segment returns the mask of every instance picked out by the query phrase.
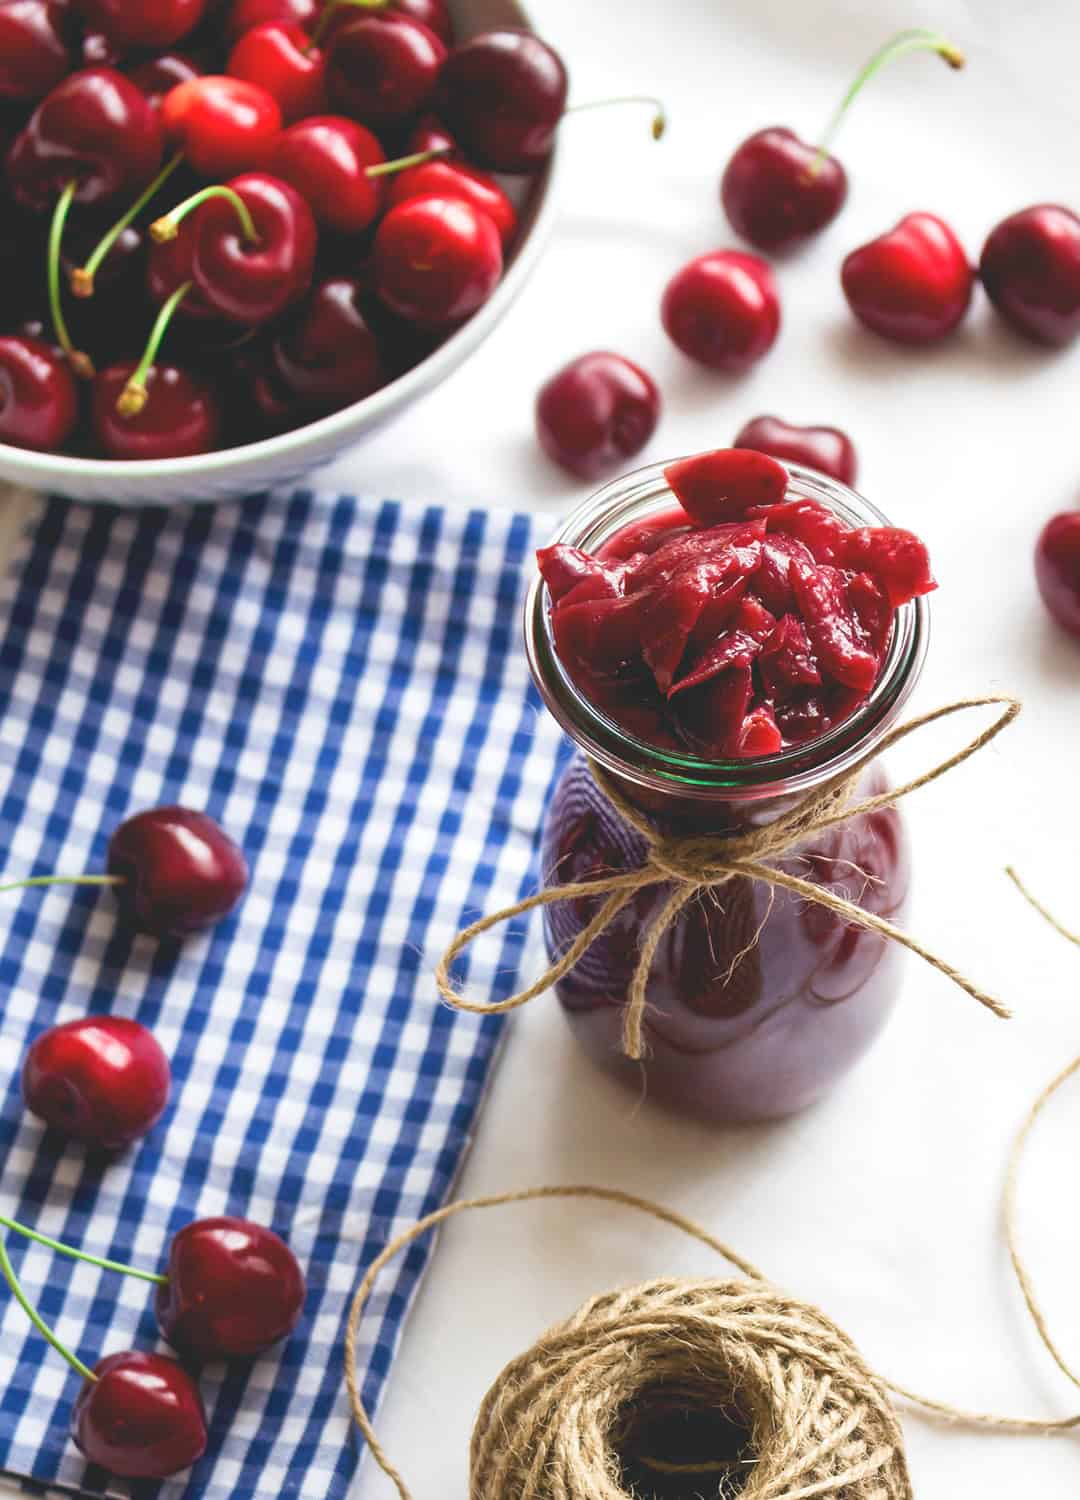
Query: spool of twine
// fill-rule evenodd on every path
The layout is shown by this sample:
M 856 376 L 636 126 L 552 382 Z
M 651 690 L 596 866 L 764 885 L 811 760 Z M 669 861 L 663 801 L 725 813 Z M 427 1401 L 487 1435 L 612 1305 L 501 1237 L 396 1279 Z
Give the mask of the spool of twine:
M 441 996 L 452 1008 L 477 1014 L 507 1013 L 545 993 L 567 975 L 640 890 L 655 886 L 670 886 L 670 894 L 644 935 L 624 1010 L 622 1047 L 628 1058 L 643 1058 L 647 985 L 660 939 L 688 903 L 703 892 L 716 891 L 730 880 L 742 878 L 785 890 L 913 952 L 999 1018 L 1012 1014 L 1003 1004 L 891 922 L 821 885 L 781 868 L 777 862 L 817 834 L 858 817 L 895 805 L 917 789 L 932 783 L 991 743 L 1021 712 L 1020 702 L 1006 695 L 957 700 L 895 728 L 839 778 L 801 798 L 769 825 L 737 835 L 671 838 L 661 836 L 646 816 L 624 797 L 604 770 L 590 759 L 590 773 L 619 816 L 639 834 L 648 850 L 641 867 L 588 880 L 555 885 L 470 924 L 458 934 L 436 967 L 435 978 Z M 607 898 L 565 952 L 532 984 L 499 1003 L 472 1003 L 455 985 L 452 974 L 454 963 L 482 933 L 543 906 L 593 897 Z M 871 797 L 856 800 L 855 791 L 864 770 L 884 752 L 930 724 L 954 714 L 989 706 L 1003 706 L 999 719 L 958 752 L 906 783 Z

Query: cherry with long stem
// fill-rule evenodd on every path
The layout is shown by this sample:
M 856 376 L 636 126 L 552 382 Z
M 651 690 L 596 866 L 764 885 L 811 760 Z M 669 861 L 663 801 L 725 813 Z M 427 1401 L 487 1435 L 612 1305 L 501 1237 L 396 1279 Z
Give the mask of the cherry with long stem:
M 5 1243 L 0 1238 L 0 1272 L 7 1283 L 15 1299 L 27 1315 L 33 1325 L 46 1340 L 86 1382 L 94 1383 L 97 1378 L 93 1371 L 68 1349 L 41 1317 L 23 1290 L 10 1259 Z
M 126 883 L 123 877 L 108 875 L 88 875 L 72 876 L 51 875 L 47 876 L 31 877 L 0 885 L 0 894 L 21 889 L 59 885 L 72 886 L 118 886 Z
M 125 1275 L 157 1285 L 166 1285 L 169 1278 L 159 1273 L 146 1271 L 129 1265 L 93 1255 L 45 1235 L 0 1212 L 0 1227 L 14 1232 L 44 1247 L 69 1258 L 83 1261 L 102 1270 Z
M 161 307 L 152 329 L 142 356 L 127 382 L 116 403 L 117 412 L 123 417 L 133 419 L 143 411 L 149 398 L 146 382 L 152 370 L 165 335 L 179 305 L 192 289 L 194 283 L 187 281 L 179 286 Z
M 63 189 L 55 206 L 49 232 L 47 252 L 47 283 L 50 314 L 57 341 L 74 373 L 84 379 L 92 379 L 95 372 L 92 361 L 85 352 L 75 349 L 62 308 L 61 273 L 61 249 L 65 225 L 79 185 L 77 180 L 73 179 Z
M 152 200 L 184 160 L 183 153 L 176 153 L 128 210 L 106 233 L 83 265 L 72 272 L 70 278 L 71 291 L 79 298 L 91 298 L 94 293 L 94 281 L 96 273 L 120 237 Z
M 180 224 L 186 217 L 203 203 L 216 198 L 222 198 L 231 204 L 236 213 L 245 241 L 251 245 L 258 245 L 259 237 L 252 216 L 242 197 L 231 188 L 223 184 L 215 184 L 200 190 L 151 224 L 150 229 L 151 237 L 158 243 L 166 243 L 176 238 Z

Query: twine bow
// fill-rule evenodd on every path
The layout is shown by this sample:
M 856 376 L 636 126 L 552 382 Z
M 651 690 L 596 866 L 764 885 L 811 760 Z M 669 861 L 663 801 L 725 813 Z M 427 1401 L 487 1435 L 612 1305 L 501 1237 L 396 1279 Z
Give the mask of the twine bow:
M 640 868 L 597 878 L 552 886 L 470 924 L 455 937 L 437 967 L 435 977 L 441 997 L 453 1008 L 476 1014 L 499 1014 L 517 1009 L 550 989 L 569 973 L 639 890 L 669 884 L 673 889 L 643 937 L 624 1012 L 623 1050 L 632 1060 L 643 1058 L 647 984 L 660 940 L 685 906 L 704 890 L 714 890 L 739 877 L 788 891 L 912 951 L 998 1017 L 1009 1018 L 1009 1009 L 894 924 L 826 887 L 795 875 L 774 863 L 812 836 L 850 820 L 895 805 L 912 792 L 937 780 L 993 741 L 1021 712 L 1021 703 L 1006 695 L 956 700 L 894 728 L 840 778 L 804 796 L 767 826 L 737 835 L 663 838 L 643 813 L 624 798 L 607 774 L 590 759 L 590 773 L 615 810 L 643 839 L 648 853 Z M 603 896 L 607 898 L 567 949 L 535 982 L 501 1002 L 482 1004 L 469 1001 L 454 985 L 451 970 L 456 959 L 484 932 L 533 910 L 560 902 Z M 965 747 L 916 778 L 877 795 L 855 800 L 855 787 L 866 768 L 884 752 L 924 727 L 953 714 L 986 706 L 1004 706 L 1000 716 Z

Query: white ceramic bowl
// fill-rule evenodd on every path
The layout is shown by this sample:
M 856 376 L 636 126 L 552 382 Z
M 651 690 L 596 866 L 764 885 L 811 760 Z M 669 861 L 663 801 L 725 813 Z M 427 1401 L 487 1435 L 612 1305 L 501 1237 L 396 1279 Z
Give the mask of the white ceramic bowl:
M 423 362 L 372 395 L 339 412 L 298 429 L 259 442 L 189 458 L 141 462 L 97 460 L 33 452 L 0 443 L 0 481 L 82 500 L 138 505 L 164 505 L 193 500 L 221 500 L 293 482 L 395 418 L 451 374 L 483 342 L 520 293 L 543 250 L 555 216 L 557 149 L 544 172 L 528 182 L 526 196 L 519 208 L 521 229 L 501 284 L 480 311 Z M 500 26 L 528 26 L 528 19 L 515 0 L 448 0 L 459 38 Z

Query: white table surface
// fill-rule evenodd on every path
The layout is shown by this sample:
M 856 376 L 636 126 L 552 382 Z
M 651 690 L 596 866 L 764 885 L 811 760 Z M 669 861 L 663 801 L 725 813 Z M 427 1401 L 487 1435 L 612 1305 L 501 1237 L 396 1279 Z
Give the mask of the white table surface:
M 906 352 L 856 329 L 838 289 L 842 254 L 916 207 L 944 214 L 976 256 L 985 232 L 1006 213 L 1040 200 L 1076 201 L 1080 11 L 1062 1 L 942 0 L 725 0 L 533 0 L 534 18 L 571 62 L 575 98 L 640 89 L 662 93 L 672 114 L 668 140 L 654 147 L 643 115 L 630 109 L 571 122 L 563 215 L 548 256 L 516 309 L 469 365 L 404 421 L 337 464 L 326 479 L 376 494 L 563 511 L 584 493 L 538 456 L 530 420 L 538 383 L 570 355 L 608 345 L 642 361 L 660 382 L 668 404 L 648 459 L 727 442 L 745 419 L 763 411 L 847 427 L 862 455 L 861 488 L 897 521 L 928 539 L 942 584 L 919 706 L 987 691 L 1011 690 L 1025 699 L 1025 716 L 999 745 L 908 804 L 919 866 L 912 924 L 920 937 L 1015 1006 L 1016 1020 L 1000 1023 L 912 959 L 898 1015 L 878 1048 L 822 1106 L 788 1123 L 728 1132 L 683 1123 L 629 1097 L 579 1057 L 551 1000 L 540 1000 L 515 1022 L 461 1189 L 471 1195 L 552 1182 L 597 1182 L 651 1195 L 698 1218 L 789 1288 L 828 1309 L 886 1375 L 950 1402 L 1035 1416 L 1080 1411 L 1080 1396 L 1051 1365 L 1028 1326 L 1000 1238 L 999 1199 L 1008 1142 L 1033 1095 L 1080 1047 L 1080 956 L 1028 911 L 1001 871 L 1012 860 L 1066 920 L 1080 926 L 1075 734 L 1080 730 L 1080 651 L 1044 619 L 1032 584 L 1031 545 L 1046 516 L 1077 502 L 1076 395 L 1080 350 L 1051 355 L 1003 331 L 983 297 L 947 346 Z M 468 1434 L 483 1394 L 504 1363 L 595 1291 L 660 1274 L 723 1271 L 671 1232 L 599 1207 L 548 1205 L 473 1216 L 448 1228 L 404 1339 L 378 1426 L 419 1500 L 466 1496 Z M 656 311 L 664 282 L 689 256 L 734 242 L 717 205 L 717 176 L 732 146 L 757 127 L 783 122 L 813 137 L 860 60 L 894 28 L 939 23 L 970 53 L 970 69 L 956 77 L 930 56 L 906 58 L 858 104 L 838 147 L 854 184 L 846 213 L 817 244 L 779 269 L 785 324 L 775 351 L 748 377 L 734 381 L 693 368 L 665 340 Z M 910 1458 L 919 1500 L 1076 1494 L 1080 1440 L 975 1435 L 907 1422 Z M 1080 1083 L 1064 1094 L 1037 1134 L 1022 1197 L 1023 1238 L 1055 1330 L 1080 1365 L 1075 1139 L 1080 1117 Z M 974 719 L 904 747 L 892 769 L 917 770 L 977 727 Z M 357 1484 L 364 1500 L 390 1497 L 389 1483 L 368 1463 Z

